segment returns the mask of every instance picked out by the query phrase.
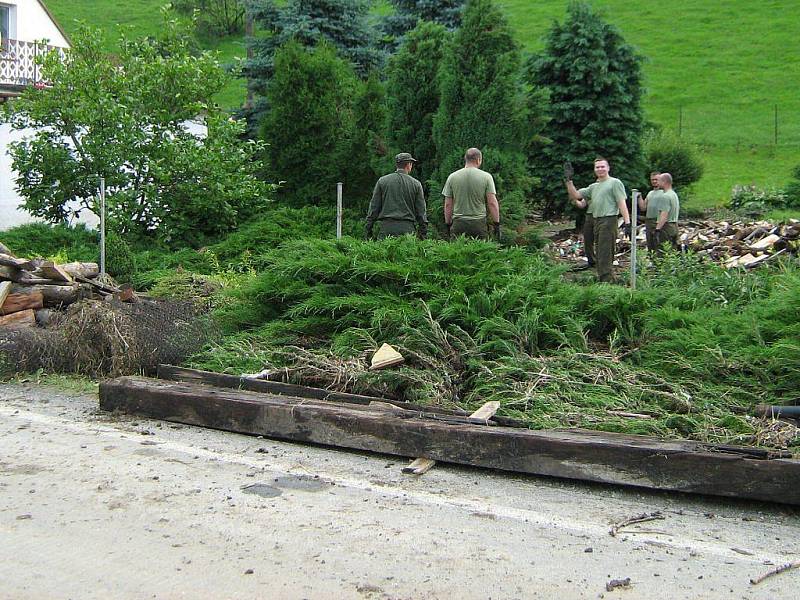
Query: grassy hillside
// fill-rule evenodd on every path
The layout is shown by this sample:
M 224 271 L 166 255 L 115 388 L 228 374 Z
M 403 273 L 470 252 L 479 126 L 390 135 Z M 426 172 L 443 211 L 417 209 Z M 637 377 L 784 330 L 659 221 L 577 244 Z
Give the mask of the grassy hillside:
M 800 73 L 800 62 L 789 60 L 800 52 L 800 19 L 786 18 L 796 10 L 796 0 L 766 0 L 756 3 L 739 0 L 673 0 L 668 11 L 656 0 L 594 0 L 593 5 L 622 30 L 624 36 L 646 57 L 645 72 L 647 92 L 645 100 L 647 119 L 676 130 L 680 122 L 681 132 L 705 146 L 708 172 L 697 187 L 695 205 L 713 205 L 726 199 L 733 184 L 784 185 L 794 164 L 800 161 L 800 118 L 800 98 L 794 92 Z M 164 0 L 131 0 L 121 3 L 104 0 L 49 0 L 47 4 L 68 33 L 74 26 L 74 18 L 96 23 L 109 30 L 109 50 L 115 24 L 126 25 L 134 36 L 152 33 L 159 23 L 158 8 Z M 525 48 L 533 52 L 541 49 L 545 33 L 554 19 L 563 19 L 566 0 L 498 0 L 507 10 Z M 240 81 L 232 82 L 217 99 L 225 106 L 238 106 L 244 97 L 244 84 Z M 215 46 L 224 62 L 245 54 L 242 40 L 231 40 Z M 774 144 L 775 105 L 778 109 L 778 145 Z

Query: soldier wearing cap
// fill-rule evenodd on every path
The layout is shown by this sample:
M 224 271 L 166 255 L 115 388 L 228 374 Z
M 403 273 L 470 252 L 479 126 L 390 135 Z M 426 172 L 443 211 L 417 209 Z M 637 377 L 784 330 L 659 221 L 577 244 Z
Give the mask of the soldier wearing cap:
M 491 174 L 480 169 L 482 162 L 482 152 L 476 148 L 469 148 L 465 154 L 465 167 L 450 174 L 447 179 L 442 192 L 444 199 L 444 219 L 450 236 L 463 236 L 487 240 L 490 226 L 495 240 L 500 241 L 500 219 L 499 206 L 494 181 Z
M 396 171 L 381 177 L 375 185 L 366 220 L 366 239 L 374 239 L 373 229 L 376 220 L 379 226 L 377 240 L 390 236 L 398 236 L 416 233 L 421 240 L 426 238 L 428 225 L 423 188 L 421 183 L 409 175 L 416 161 L 410 153 L 405 152 L 395 155 Z

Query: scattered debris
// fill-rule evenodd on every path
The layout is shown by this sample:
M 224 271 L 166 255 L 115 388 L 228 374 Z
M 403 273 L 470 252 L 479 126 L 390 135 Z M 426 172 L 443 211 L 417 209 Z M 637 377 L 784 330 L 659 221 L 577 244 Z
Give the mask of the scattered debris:
M 738 267 L 751 268 L 764 263 L 777 256 L 784 254 L 796 255 L 800 254 L 800 220 L 790 219 L 786 224 L 776 225 L 766 221 L 745 222 L 735 221 L 692 220 L 679 223 L 679 243 L 683 249 L 690 250 L 728 268 Z M 586 262 L 583 251 L 583 244 L 580 234 L 573 229 L 568 229 L 555 234 L 552 243 L 552 249 L 557 256 L 584 266 Z M 617 258 L 623 259 L 630 251 L 630 242 L 621 236 L 617 243 Z M 636 231 L 637 246 L 645 247 L 645 227 L 641 224 Z
M 756 585 L 768 578 L 786 571 L 800 567 L 800 561 L 796 561 L 789 563 L 785 564 L 755 579 L 750 579 L 750 583 L 753 585 Z
M 628 526 L 639 523 L 657 520 L 662 520 L 666 518 L 661 511 L 656 511 L 652 513 L 644 513 L 615 524 L 610 529 L 609 534 L 613 537 L 615 537 L 619 531 Z
M 606 591 L 609 592 L 621 587 L 626 588 L 630 587 L 631 583 L 631 578 L 626 578 L 624 579 L 614 579 L 610 581 L 606 584 Z

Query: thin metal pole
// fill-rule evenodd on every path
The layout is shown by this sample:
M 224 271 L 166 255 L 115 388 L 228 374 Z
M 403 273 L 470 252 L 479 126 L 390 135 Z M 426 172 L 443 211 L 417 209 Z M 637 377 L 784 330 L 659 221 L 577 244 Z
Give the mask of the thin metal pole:
M 775 104 L 774 109 L 774 143 L 777 147 L 778 141 L 778 106 L 779 105 Z
M 100 269 L 101 275 L 106 275 L 106 245 L 105 222 L 106 209 L 105 206 L 105 180 L 103 176 L 100 179 Z
M 343 183 L 338 181 L 337 186 L 337 200 L 336 235 L 337 239 L 341 239 L 342 235 L 342 222 L 343 212 L 342 197 Z
M 630 238 L 631 246 L 631 254 L 630 281 L 632 289 L 636 289 L 637 254 L 637 245 L 638 201 L 639 191 L 633 188 L 632 193 L 631 227 L 631 234 Z

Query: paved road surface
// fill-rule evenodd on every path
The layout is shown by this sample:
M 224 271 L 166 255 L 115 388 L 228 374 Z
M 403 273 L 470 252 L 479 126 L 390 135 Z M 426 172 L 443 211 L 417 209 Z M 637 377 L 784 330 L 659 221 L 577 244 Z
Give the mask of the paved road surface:
M 338 451 L 154 421 L 98 414 L 96 398 L 27 384 L 0 384 L 0 599 L 105 599 L 344 598 L 348 599 L 509 598 L 732 598 L 797 599 L 800 595 L 800 569 L 781 573 L 754 587 L 748 580 L 800 557 L 800 509 L 646 492 L 440 465 L 421 478 L 400 474 L 404 459 Z M 659 510 L 665 518 L 626 527 L 615 538 L 608 534 L 612 525 L 634 516 Z M 609 581 L 628 579 L 630 585 L 606 591 Z

